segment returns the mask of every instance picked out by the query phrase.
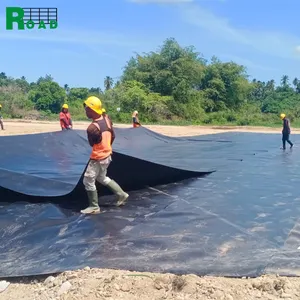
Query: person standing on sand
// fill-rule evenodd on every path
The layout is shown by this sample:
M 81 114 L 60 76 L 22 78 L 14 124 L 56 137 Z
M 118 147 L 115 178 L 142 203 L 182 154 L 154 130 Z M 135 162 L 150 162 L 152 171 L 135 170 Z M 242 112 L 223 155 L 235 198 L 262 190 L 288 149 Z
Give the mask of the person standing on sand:
M 282 148 L 284 151 L 286 148 L 286 142 L 288 142 L 291 148 L 293 147 L 293 143 L 291 142 L 289 138 L 291 131 L 290 126 L 290 122 L 289 120 L 283 112 L 280 116 L 281 120 L 283 121 L 282 138 L 283 147 Z
M 0 125 L 2 130 L 4 130 L 4 127 L 2 119 L 3 120 L 1 113 L 2 107 L 2 106 L 0 103 Z
M 108 117 L 102 115 L 102 101 L 98 98 L 91 95 L 84 103 L 84 107 L 88 118 L 93 120 L 87 129 L 87 134 L 89 143 L 92 148 L 89 164 L 84 175 L 83 183 L 88 196 L 89 206 L 80 212 L 84 214 L 96 214 L 100 213 L 100 208 L 98 202 L 98 195 L 96 185 L 95 186 L 96 181 L 107 187 L 118 197 L 117 206 L 124 205 L 129 195 L 123 191 L 121 187 L 113 180 L 107 177 L 107 170 L 112 160 L 111 158 L 112 152 L 112 145 L 115 139 L 115 135 L 112 123 Z
M 138 116 L 138 111 L 134 111 L 132 115 L 132 119 L 133 127 L 136 128 L 141 126 Z
M 72 121 L 71 114 L 70 116 L 68 104 L 64 104 L 62 107 L 62 109 L 59 115 L 61 129 L 64 130 L 68 130 L 72 129 L 73 126 Z

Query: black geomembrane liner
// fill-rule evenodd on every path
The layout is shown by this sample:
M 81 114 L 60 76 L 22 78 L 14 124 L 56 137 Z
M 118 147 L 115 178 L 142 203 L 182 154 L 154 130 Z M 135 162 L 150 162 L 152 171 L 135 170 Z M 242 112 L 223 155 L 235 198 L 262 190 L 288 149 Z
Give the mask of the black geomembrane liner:
M 170 138 L 143 128 L 116 130 L 113 159 L 108 175 L 118 181 L 130 195 L 128 204 L 121 208 L 114 207 L 114 198 L 107 189 L 99 185 L 99 203 L 105 213 L 92 216 L 81 215 L 78 210 L 88 205 L 82 181 L 82 176 L 87 165 L 91 149 L 88 144 L 85 131 L 72 131 L 0 137 L 0 277 L 6 277 L 45 274 L 80 268 L 84 266 L 161 272 L 194 273 L 199 275 L 240 276 L 256 276 L 266 273 L 276 273 L 282 275 L 299 275 L 299 241 L 298 233 L 300 229 L 299 215 L 300 211 L 300 156 L 298 136 L 292 136 L 296 146 L 291 150 L 281 151 L 281 134 L 228 133 L 193 137 Z

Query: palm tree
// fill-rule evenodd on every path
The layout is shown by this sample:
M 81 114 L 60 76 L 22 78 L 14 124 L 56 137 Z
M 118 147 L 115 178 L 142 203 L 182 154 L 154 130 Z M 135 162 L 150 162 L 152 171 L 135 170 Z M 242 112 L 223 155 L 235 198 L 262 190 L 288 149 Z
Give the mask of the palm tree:
M 289 82 L 289 77 L 286 75 L 284 75 L 281 80 L 281 84 L 283 87 L 287 87 L 289 83 L 288 80 Z
M 300 91 L 300 80 L 297 78 L 296 77 L 293 81 L 293 86 L 294 84 L 296 93 L 298 93 L 299 95 Z
M 275 81 L 274 80 L 270 80 L 269 82 L 268 80 L 266 87 L 268 91 L 273 92 L 275 88 Z
M 298 84 L 299 84 L 299 80 L 296 78 L 295 79 L 294 77 L 293 84 L 295 87 L 296 89 Z
M 112 88 L 114 82 L 112 78 L 110 76 L 106 76 L 105 80 L 104 81 L 105 90 L 108 90 Z
M 1 72 L 0 75 L 0 79 L 7 79 L 6 73 L 5 72 Z
M 64 87 L 65 90 L 68 95 L 70 91 L 70 90 L 69 86 L 67 85 L 69 84 L 65 84 Z

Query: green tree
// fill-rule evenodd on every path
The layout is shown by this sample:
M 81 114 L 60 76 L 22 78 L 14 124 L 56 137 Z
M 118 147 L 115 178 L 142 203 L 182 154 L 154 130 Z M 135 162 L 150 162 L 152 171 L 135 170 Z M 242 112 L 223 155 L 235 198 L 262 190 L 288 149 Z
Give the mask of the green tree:
M 70 88 L 68 84 L 64 84 L 64 89 L 67 95 L 69 94 L 70 90 Z
M 88 97 L 89 93 L 89 89 L 87 88 L 71 88 L 68 97 L 68 99 L 70 103 L 76 102 L 80 102 L 82 104 L 84 100 Z
M 105 89 L 106 91 L 112 88 L 113 86 L 114 81 L 113 80 L 110 76 L 106 76 L 105 80 L 104 78 L 104 83 Z
M 188 83 L 189 87 L 192 88 L 196 86 L 202 76 L 204 69 L 204 62 L 199 53 L 197 53 L 193 47 L 182 48 L 175 39 L 171 38 L 166 40 L 158 52 L 151 52 L 143 55 L 136 54 L 136 58 L 131 58 L 125 67 L 121 81 L 135 80 L 143 83 L 151 92 L 158 93 L 164 96 L 171 96 L 173 93 L 177 85 L 184 80 Z
M 0 79 L 7 79 L 6 73 L 5 72 L 1 72 L 0 75 Z
M 47 74 L 43 77 L 42 76 L 37 80 L 36 84 L 38 84 L 38 85 L 43 82 L 51 82 L 53 81 L 53 77 L 51 75 Z
M 287 88 L 289 87 L 289 77 L 287 75 L 283 75 L 281 79 L 281 86 L 286 89 Z
M 300 117 L 300 80 L 295 77 L 290 85 L 288 75 L 283 75 L 280 82 L 276 86 L 274 79 L 262 81 L 257 78 L 250 80 L 245 67 L 232 61 L 221 61 L 217 56 L 212 56 L 210 60 L 206 60 L 193 46 L 183 47 L 173 38 L 168 38 L 154 51 L 147 53 L 137 53 L 126 62 L 123 73 L 115 84 L 109 75 L 104 80 L 104 91 L 97 87 L 89 88 L 74 88 L 66 84 L 61 87 L 52 76 L 47 74 L 38 78 L 37 82 L 28 82 L 25 76 L 15 79 L 4 72 L 0 72 L 0 100 L 6 116 L 22 118 L 52 118 L 52 114 L 58 114 L 64 101 L 69 103 L 72 116 L 78 119 L 86 118 L 82 105 L 83 100 L 91 94 L 100 97 L 103 104 L 113 118 L 121 122 L 130 122 L 132 111 L 138 109 L 141 114 L 142 122 L 186 121 L 195 123 L 216 124 L 235 123 L 241 125 L 258 124 L 262 125 L 268 122 L 279 123 L 278 114 L 285 111 L 293 121 Z M 121 111 L 116 110 L 120 107 Z
M 42 81 L 32 89 L 29 93 L 29 99 L 33 102 L 36 109 L 46 111 L 53 113 L 58 113 L 61 109 L 62 104 L 65 102 L 66 98 L 65 90 L 61 87 L 60 87 L 58 83 L 51 81 Z
M 23 75 L 20 79 L 16 79 L 15 82 L 16 85 L 21 88 L 21 89 L 24 93 L 28 93 L 30 89 L 30 85 L 26 80 L 24 76 Z

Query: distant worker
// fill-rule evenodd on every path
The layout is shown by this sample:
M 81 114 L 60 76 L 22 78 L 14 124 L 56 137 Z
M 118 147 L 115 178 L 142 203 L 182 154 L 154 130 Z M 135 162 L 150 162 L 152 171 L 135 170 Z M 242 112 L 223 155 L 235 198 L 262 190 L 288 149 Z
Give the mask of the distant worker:
M 2 109 L 2 105 L 0 103 L 0 121 L 1 129 L 4 130 L 3 118 L 1 113 Z
M 100 213 L 100 208 L 98 202 L 98 194 L 96 186 L 96 181 L 109 188 L 117 197 L 117 206 L 124 205 L 129 195 L 125 192 L 122 189 L 115 181 L 107 177 L 107 170 L 112 160 L 111 156 L 112 154 L 112 147 L 115 137 L 115 133 L 110 119 L 106 116 L 102 116 L 102 104 L 100 99 L 94 96 L 90 96 L 84 103 L 85 110 L 88 118 L 93 120 L 87 129 L 87 134 L 89 143 L 92 148 L 92 152 L 90 156 L 90 160 L 84 176 L 83 183 L 88 196 L 89 206 L 85 209 L 80 211 L 81 213 L 88 214 L 95 214 Z
M 132 115 L 132 120 L 133 126 L 134 128 L 142 126 L 141 125 L 139 121 L 138 115 L 138 111 L 134 111 Z
M 286 148 L 286 143 L 287 141 L 290 145 L 290 149 L 291 148 L 293 147 L 293 143 L 291 142 L 289 138 L 291 131 L 290 126 L 290 122 L 288 118 L 287 119 L 285 114 L 281 114 L 280 117 L 283 122 L 282 137 L 283 148 L 281 149 L 285 150 Z
M 69 114 L 69 109 L 68 104 L 64 104 L 62 107 L 62 109 L 59 115 L 60 121 L 60 123 L 62 130 L 67 130 L 72 129 L 73 125 L 70 113 Z

